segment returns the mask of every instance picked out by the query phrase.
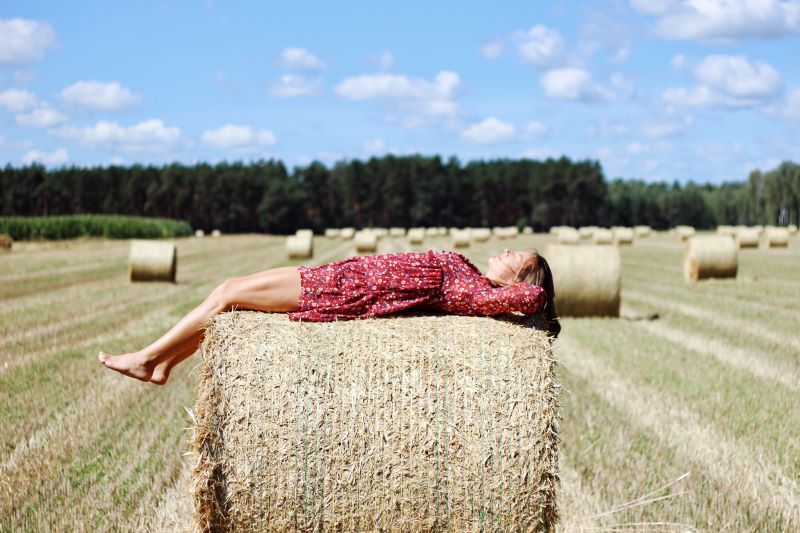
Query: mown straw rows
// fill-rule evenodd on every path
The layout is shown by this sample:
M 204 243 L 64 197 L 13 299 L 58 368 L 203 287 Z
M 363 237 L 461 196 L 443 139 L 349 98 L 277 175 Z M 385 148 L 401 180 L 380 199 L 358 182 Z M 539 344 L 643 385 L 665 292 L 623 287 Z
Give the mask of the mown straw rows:
M 562 477 L 562 530 L 675 531 L 688 529 L 784 531 L 800 527 L 798 508 L 800 469 L 800 379 L 800 348 L 795 331 L 800 304 L 800 239 L 794 236 L 788 249 L 739 251 L 739 278 L 689 286 L 682 280 L 680 242 L 662 233 L 623 248 L 623 319 L 565 319 L 558 350 L 563 364 Z M 187 525 L 187 457 L 183 457 L 195 376 L 192 361 L 177 369 L 166 388 L 149 386 L 102 371 L 95 359 L 98 349 L 115 352 L 137 348 L 153 340 L 224 279 L 285 263 L 282 237 L 228 236 L 218 239 L 179 239 L 178 285 L 132 285 L 126 282 L 127 245 L 123 242 L 87 240 L 19 246 L 0 263 L 0 530 L 41 529 L 135 529 L 155 531 Z M 539 235 L 476 245 L 462 251 L 485 270 L 487 257 L 506 247 L 544 246 L 555 238 Z M 378 252 L 447 248 L 448 238 L 428 238 L 423 245 L 409 245 L 405 237 L 381 239 Z M 352 254 L 352 243 L 321 240 L 315 244 L 315 261 L 329 261 Z M 657 312 L 657 321 L 643 318 Z

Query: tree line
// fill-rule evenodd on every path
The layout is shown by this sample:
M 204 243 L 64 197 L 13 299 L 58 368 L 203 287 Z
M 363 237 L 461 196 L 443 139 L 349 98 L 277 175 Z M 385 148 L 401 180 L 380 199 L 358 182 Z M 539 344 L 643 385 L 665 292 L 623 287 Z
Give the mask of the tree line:
M 43 216 L 86 213 L 132 215 L 187 220 L 194 228 L 232 232 L 290 233 L 301 226 L 320 231 L 327 227 L 458 226 L 529 225 L 542 232 L 554 225 L 626 225 L 645 224 L 661 230 L 681 223 L 705 229 L 720 224 L 783 224 L 800 222 L 800 166 L 789 161 L 768 172 L 753 171 L 746 181 L 711 184 L 649 183 L 642 180 L 606 180 L 598 161 L 573 161 L 565 157 L 543 161 L 506 159 L 461 163 L 458 159 L 416 155 L 400 157 L 389 155 L 375 159 L 341 161 L 329 168 L 318 161 L 288 170 L 280 160 L 262 160 L 246 164 L 241 162 L 123 166 L 65 167 L 49 170 L 38 164 L 0 169 L 0 216 Z

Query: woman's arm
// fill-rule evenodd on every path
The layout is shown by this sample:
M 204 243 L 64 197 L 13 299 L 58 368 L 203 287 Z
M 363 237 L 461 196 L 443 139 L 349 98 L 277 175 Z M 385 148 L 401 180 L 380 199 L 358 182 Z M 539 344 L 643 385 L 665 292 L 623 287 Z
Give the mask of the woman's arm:
M 484 289 L 475 293 L 472 302 L 476 314 L 487 315 L 494 315 L 512 312 L 520 312 L 524 314 L 531 315 L 541 312 L 547 300 L 547 292 L 541 287 L 524 283 L 516 283 L 503 287 Z

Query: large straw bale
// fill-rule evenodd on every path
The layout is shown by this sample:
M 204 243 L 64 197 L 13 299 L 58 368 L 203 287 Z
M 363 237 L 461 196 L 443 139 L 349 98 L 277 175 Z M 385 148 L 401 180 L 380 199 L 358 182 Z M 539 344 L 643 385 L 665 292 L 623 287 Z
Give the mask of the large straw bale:
M 341 229 L 339 228 L 326 228 L 324 232 L 324 236 L 327 238 L 337 238 L 341 236 Z
M 425 238 L 426 234 L 425 228 L 410 228 L 407 234 L 408 239 L 410 244 L 422 244 Z
M 389 229 L 389 236 L 394 237 L 402 237 L 406 235 L 406 229 L 402 227 L 393 227 Z
M 313 239 L 305 234 L 303 235 L 298 235 L 288 236 L 286 240 L 286 245 L 287 253 L 289 258 L 311 258 L 313 255 Z
M 632 245 L 634 238 L 634 232 L 633 228 L 625 227 L 617 227 L 613 230 L 614 242 L 618 245 Z
M 610 229 L 604 228 L 597 228 L 593 233 L 592 240 L 594 244 L 601 245 L 609 245 L 614 243 L 614 237 L 613 233 Z
M 205 234 L 204 230 L 200 229 L 196 229 L 198 230 L 195 230 L 194 235 L 197 238 L 202 238 L 206 235 Z
M 547 335 L 526 325 L 522 317 L 402 316 L 326 323 L 290 322 L 285 315 L 237 311 L 220 314 L 210 320 L 201 352 L 193 443 L 196 460 L 192 478 L 198 530 L 214 531 L 554 531 L 557 518 L 556 493 L 558 485 L 557 412 L 559 388 Z
M 736 237 L 736 243 L 738 248 L 758 248 L 760 237 L 759 230 L 756 228 L 751 228 L 746 227 L 742 228 L 737 228 Z
M 484 242 L 488 241 L 491 237 L 492 233 L 490 228 L 473 228 L 471 231 L 472 238 L 477 242 Z
M 0 250 L 11 251 L 13 244 L 13 240 L 11 236 L 7 234 L 0 234 Z
M 652 233 L 652 228 L 647 225 L 638 225 L 634 227 L 635 237 L 640 238 L 645 238 L 649 237 Z
M 793 236 L 797 234 L 798 232 L 798 226 L 795 224 L 789 224 L 787 227 L 789 234 Z
M 559 230 L 557 235 L 557 239 L 560 244 L 578 244 L 580 239 L 578 231 L 573 227 L 566 226 L 562 226 Z
M 455 229 L 450 232 L 452 243 L 455 248 L 469 247 L 471 240 L 471 234 L 470 230 L 460 229 Z
M 555 300 L 559 314 L 563 316 L 619 316 L 621 283 L 621 266 L 619 248 L 611 246 L 586 245 L 582 246 L 552 245 L 546 247 L 545 255 L 552 269 L 556 295 Z
M 771 248 L 778 247 L 787 247 L 789 242 L 789 233 L 787 229 L 782 227 L 768 228 L 766 238 L 767 246 Z
M 378 237 L 375 233 L 369 230 L 361 230 L 356 233 L 355 238 L 355 243 L 356 251 L 360 253 L 365 252 L 375 252 L 377 248 Z
M 355 229 L 351 227 L 341 228 L 340 236 L 342 239 L 347 240 L 353 239 L 355 234 Z
M 732 236 L 726 235 L 712 235 L 710 236 L 694 236 L 687 240 L 685 247 L 683 265 L 684 276 L 687 282 L 694 283 L 699 280 L 713 278 L 736 278 L 738 263 L 736 244 Z
M 674 228 L 681 241 L 685 241 L 689 238 L 695 235 L 695 228 L 691 226 L 679 225 Z
M 175 282 L 177 267 L 177 254 L 176 245 L 171 242 L 163 242 L 144 240 L 132 240 L 129 258 L 129 280 L 133 282 L 142 281 L 162 281 Z

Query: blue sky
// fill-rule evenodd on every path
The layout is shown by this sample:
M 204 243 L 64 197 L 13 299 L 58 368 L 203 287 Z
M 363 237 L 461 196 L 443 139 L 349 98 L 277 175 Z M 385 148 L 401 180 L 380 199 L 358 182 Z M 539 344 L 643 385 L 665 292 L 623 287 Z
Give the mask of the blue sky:
M 607 177 L 710 182 L 745 179 L 752 169 L 769 169 L 800 154 L 800 0 L 645 0 L 586 2 L 418 2 L 224 2 L 220 0 L 115 2 L 6 0 L 0 5 L 0 164 L 21 165 L 36 160 L 49 166 L 184 162 L 280 158 L 290 166 L 391 154 L 454 155 L 461 159 L 569 157 L 599 159 Z

